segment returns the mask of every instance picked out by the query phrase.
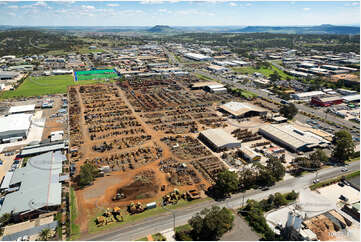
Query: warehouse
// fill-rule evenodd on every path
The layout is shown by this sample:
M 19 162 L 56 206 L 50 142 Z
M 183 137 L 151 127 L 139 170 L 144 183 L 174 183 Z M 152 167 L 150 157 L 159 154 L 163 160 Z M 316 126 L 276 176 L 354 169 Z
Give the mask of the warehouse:
M 15 106 L 14 106 L 10 108 L 8 113 L 11 114 L 28 113 L 34 113 L 35 109 L 35 104 L 30 104 L 32 105 Z
M 262 157 L 250 148 L 246 146 L 242 146 L 240 149 L 241 154 L 244 159 L 250 162 L 259 161 L 261 158 Z
M 311 91 L 309 92 L 305 92 L 301 93 L 291 94 L 291 98 L 298 100 L 302 100 L 312 98 L 314 96 L 321 96 L 325 95 L 325 93 L 321 91 Z
M 22 140 L 26 138 L 28 134 L 31 124 L 31 122 L 32 114 L 15 114 L 13 115 L 12 115 L 0 117 L 0 143 L 4 143 Z
M 208 61 L 212 60 L 212 57 L 201 54 L 193 53 L 186 53 L 183 55 L 187 58 L 198 61 Z
M 225 131 L 221 128 L 216 128 L 218 129 L 210 129 L 203 131 L 199 134 L 199 139 L 203 142 L 213 150 L 217 152 L 219 152 L 225 150 L 230 149 L 241 146 L 241 142 Z
M 225 67 L 217 65 L 210 65 L 206 68 L 209 70 L 213 72 L 222 72 L 227 71 L 229 70 Z
M 312 97 L 311 100 L 311 104 L 314 105 L 319 106 L 326 107 L 334 105 L 340 104 L 344 101 L 343 100 L 342 98 L 337 96 L 333 96 L 333 97 L 322 98 L 318 97 Z
M 233 102 L 233 101 L 220 106 L 219 109 L 224 112 L 228 114 L 231 114 L 234 118 L 238 118 L 256 116 L 266 115 L 268 111 L 264 109 L 248 103 Z
M 354 94 L 356 95 L 352 95 L 344 96 L 343 99 L 345 102 L 360 102 L 360 94 Z
M 316 148 L 324 148 L 328 146 L 330 142 L 313 133 L 296 129 L 294 126 L 290 125 L 274 124 L 270 124 L 260 128 L 259 131 L 260 134 L 276 143 L 281 145 L 285 147 L 294 152 L 305 151 L 310 151 Z
M 68 145 L 67 141 L 61 140 L 60 141 L 48 142 L 31 145 L 25 146 L 19 155 L 23 157 L 36 155 L 41 154 L 46 152 L 55 151 L 64 151 L 68 149 Z
M 24 217 L 29 218 L 37 217 L 39 214 L 53 210 L 59 207 L 61 203 L 61 179 L 60 175 L 62 172 L 62 164 L 66 159 L 62 153 L 58 151 L 59 152 L 50 152 L 30 158 L 27 163 L 29 165 L 15 170 L 10 183 L 10 187 L 17 188 L 17 191 L 10 193 L 6 195 L 2 206 L 0 210 L 0 217 L 6 213 L 12 213 L 20 219 Z
M 10 80 L 14 79 L 19 76 L 19 73 L 15 72 L 5 71 L 0 71 L 0 80 Z

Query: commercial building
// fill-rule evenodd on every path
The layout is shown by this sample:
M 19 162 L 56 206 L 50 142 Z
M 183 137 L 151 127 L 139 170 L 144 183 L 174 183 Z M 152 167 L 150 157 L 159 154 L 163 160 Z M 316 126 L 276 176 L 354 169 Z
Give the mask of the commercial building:
M 26 166 L 15 170 L 10 183 L 10 188 L 17 188 L 17 191 L 15 191 L 6 195 L 2 206 L 0 210 L 0 217 L 6 213 L 11 213 L 19 219 L 26 218 L 32 218 L 36 217 L 40 214 L 48 212 L 57 209 L 61 204 L 61 182 L 62 164 L 67 158 L 59 151 L 55 152 L 50 152 L 40 155 L 32 157 L 29 159 Z
M 199 61 L 208 61 L 212 60 L 212 57 L 201 54 L 195 53 L 186 53 L 185 52 L 184 57 L 194 60 Z
M 15 106 L 10 107 L 10 108 L 8 112 L 10 114 L 28 113 L 34 113 L 35 109 L 35 104 L 30 104 L 32 105 Z
M 22 139 L 26 139 L 27 136 L 31 125 L 31 122 L 32 114 L 13 114 L 15 115 L 11 115 L 0 117 L 0 143 L 4 143 L 22 140 Z
M 311 132 L 298 130 L 293 125 L 273 124 L 269 124 L 271 125 L 266 125 L 260 128 L 259 131 L 260 134 L 278 144 L 285 147 L 294 152 L 305 151 L 309 151 L 315 148 L 324 148 L 328 146 L 330 142 L 319 136 Z
M 321 106 L 326 107 L 334 105 L 341 104 L 343 102 L 343 98 L 338 96 L 334 96 L 332 97 L 321 98 L 319 97 L 312 97 L 310 103 L 313 105 Z
M 241 146 L 241 141 L 238 140 L 230 134 L 225 131 L 221 128 L 216 128 L 218 129 L 210 129 L 203 131 L 199 134 L 199 139 L 203 142 L 213 150 L 217 152 L 222 151 L 228 149 L 230 149 Z
M 266 115 L 268 111 L 264 109 L 248 103 L 232 102 L 234 101 L 226 103 L 220 106 L 219 109 L 224 112 L 231 115 L 236 118 L 246 117 L 255 116 Z

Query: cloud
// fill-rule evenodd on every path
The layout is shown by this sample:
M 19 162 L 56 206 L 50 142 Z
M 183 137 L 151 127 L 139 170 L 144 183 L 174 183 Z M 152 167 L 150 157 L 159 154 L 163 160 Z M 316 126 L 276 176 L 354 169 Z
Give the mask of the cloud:
M 237 6 L 237 4 L 233 2 L 229 3 L 229 5 L 233 7 Z
M 311 9 L 309 8 L 303 8 L 304 11 L 309 11 Z
M 43 1 L 39 1 L 35 3 L 34 2 L 33 6 L 43 6 L 43 7 L 47 6 L 47 3 Z
M 93 10 L 95 9 L 95 7 L 90 5 L 82 5 L 81 7 L 82 9 Z
M 116 7 L 120 6 L 120 4 L 107 4 L 108 7 Z
M 13 9 L 18 9 L 19 7 L 15 5 L 11 5 L 9 6 L 8 7 L 8 8 Z
M 15 13 L 11 12 L 9 12 L 8 15 L 16 17 L 15 16 L 17 15 Z

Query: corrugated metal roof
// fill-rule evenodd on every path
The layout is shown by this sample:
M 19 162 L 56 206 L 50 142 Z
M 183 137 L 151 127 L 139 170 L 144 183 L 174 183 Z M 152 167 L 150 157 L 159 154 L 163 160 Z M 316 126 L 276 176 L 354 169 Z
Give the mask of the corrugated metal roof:
M 24 130 L 28 130 L 31 124 L 31 122 L 32 114 L 12 114 L 14 115 L 3 116 L 5 117 L 0 117 L 0 133 L 12 131 Z
M 16 241 L 18 238 L 26 236 L 30 236 L 35 235 L 41 233 L 41 231 L 47 228 L 52 230 L 56 228 L 58 224 L 57 221 L 53 221 L 53 222 L 28 229 L 11 234 L 3 237 L 2 241 Z
M 221 147 L 231 143 L 237 143 L 241 144 L 241 141 L 239 141 L 234 137 L 230 134 L 225 131 L 221 128 L 216 128 L 218 129 L 209 129 L 201 132 L 202 135 L 204 136 L 215 145 L 218 147 Z
M 34 148 L 25 148 L 21 151 L 21 155 L 24 156 L 40 153 L 59 150 L 65 149 L 65 145 L 66 146 L 64 142 L 61 143 L 44 145 L 42 146 L 38 145 L 33 147 Z
M 35 109 L 35 104 L 30 104 L 32 105 L 15 106 L 14 106 L 9 109 L 9 113 L 19 113 L 23 112 L 34 111 Z
M 1 185 L 1 188 L 0 189 L 4 189 L 9 188 L 10 183 L 13 176 L 14 172 L 7 172 L 6 175 L 5 175 Z
M 67 158 L 59 151 L 54 152 L 49 152 L 30 158 L 27 163 L 26 167 L 20 168 L 15 171 L 10 183 L 10 185 L 14 185 L 18 183 L 21 183 L 19 191 L 14 192 L 6 195 L 3 205 L 0 211 L 0 216 L 5 213 L 10 213 L 12 210 L 15 214 L 42 208 L 48 206 L 60 205 L 61 201 L 61 185 L 59 182 L 59 175 L 62 171 L 62 162 Z

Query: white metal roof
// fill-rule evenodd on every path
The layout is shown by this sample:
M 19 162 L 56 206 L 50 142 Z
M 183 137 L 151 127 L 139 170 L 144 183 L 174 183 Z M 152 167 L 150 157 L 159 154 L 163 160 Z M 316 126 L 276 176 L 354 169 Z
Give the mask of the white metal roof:
M 10 182 L 13 176 L 14 172 L 7 172 L 6 175 L 5 175 L 1 185 L 1 188 L 0 189 L 4 189 L 9 188 Z
M 35 104 L 30 104 L 32 105 L 15 106 L 14 106 L 9 109 L 9 113 L 19 113 L 33 111 L 35 110 Z
M 225 131 L 221 128 L 216 128 L 218 129 L 209 129 L 201 132 L 202 135 L 204 136 L 215 145 L 218 147 L 221 147 L 231 143 L 237 143 L 241 144 L 242 143 L 230 134 Z
M 20 130 L 26 130 L 30 128 L 31 122 L 32 114 L 15 114 L 11 115 L 0 117 L 0 133 L 2 132 Z

